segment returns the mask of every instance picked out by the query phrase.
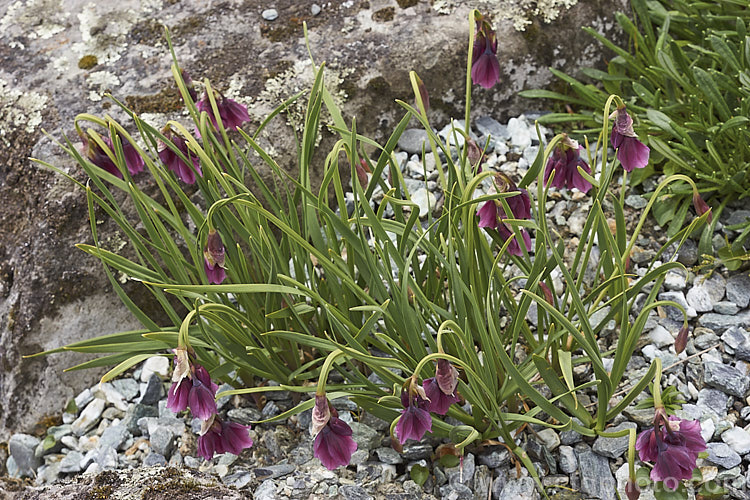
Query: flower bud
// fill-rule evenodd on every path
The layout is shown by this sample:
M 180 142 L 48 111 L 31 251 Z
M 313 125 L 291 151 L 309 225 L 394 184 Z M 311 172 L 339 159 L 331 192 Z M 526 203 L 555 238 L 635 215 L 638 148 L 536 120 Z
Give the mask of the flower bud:
M 220 234 L 214 229 L 210 229 L 208 235 L 206 248 L 203 255 L 214 265 L 218 265 L 220 267 L 224 267 L 225 261 L 225 249 Z
M 707 220 L 709 224 L 712 222 L 712 214 L 711 209 L 696 190 L 693 194 L 693 203 L 696 213 L 699 217 L 709 212 Z
M 675 350 L 678 355 L 685 349 L 688 339 L 689 333 L 689 328 L 687 324 L 681 328 L 675 341 Z
M 543 293 L 545 299 L 549 304 L 554 306 L 554 299 L 553 294 L 551 290 L 546 284 L 546 283 L 540 281 L 539 283 L 539 287 L 540 287 Z
M 484 159 L 484 156 L 482 150 L 473 139 L 469 138 L 466 143 L 467 145 L 467 158 L 471 167 L 474 167 L 481 164 Z M 481 165 L 478 171 L 481 172 Z
M 429 99 L 429 95 L 427 91 L 426 86 L 420 77 L 416 76 L 417 85 L 421 100 L 423 104 L 425 110 L 428 110 L 430 106 Z
M 458 382 L 458 370 L 448 361 L 442 358 L 437 360 L 437 365 L 435 377 L 438 386 L 443 393 L 451 396 L 455 394 L 455 390 Z
M 628 500 L 637 500 L 640 495 L 640 490 L 637 484 L 633 479 L 629 479 L 626 485 L 625 489 Z
M 363 190 L 367 188 L 369 182 L 368 173 L 369 168 L 365 160 L 361 158 L 360 163 L 355 164 L 355 169 L 357 178 L 359 183 Z

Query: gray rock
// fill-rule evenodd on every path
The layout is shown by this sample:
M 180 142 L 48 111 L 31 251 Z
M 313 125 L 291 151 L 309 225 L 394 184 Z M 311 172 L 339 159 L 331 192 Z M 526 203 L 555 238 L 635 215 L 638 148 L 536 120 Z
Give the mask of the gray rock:
M 569 446 L 563 445 L 559 447 L 558 454 L 558 464 L 560 471 L 566 474 L 570 474 L 574 472 L 578 469 L 578 461 L 574 449 Z
M 694 340 L 693 342 L 696 349 L 701 350 L 705 350 L 710 348 L 718 344 L 719 338 L 714 332 L 705 328 L 697 328 L 694 332 Z
M 222 478 L 222 481 L 225 485 L 234 487 L 238 489 L 243 488 L 252 482 L 253 478 L 253 474 L 247 471 L 241 471 L 228 475 Z
M 275 500 L 279 498 L 276 492 L 277 488 L 273 480 L 269 479 L 264 481 L 263 481 L 253 493 L 253 500 Z
M 433 451 L 433 447 L 429 444 L 425 443 L 411 443 L 405 445 L 402 453 L 404 458 L 409 461 L 414 461 L 428 458 L 432 455 Z
M 432 150 L 428 138 L 427 132 L 423 129 L 407 129 L 400 137 L 398 141 L 398 147 L 402 150 L 410 154 L 421 154 L 423 145 L 427 153 Z
M 680 291 L 666 291 L 658 294 L 659 300 L 671 300 L 683 307 L 688 318 L 689 319 L 697 316 L 696 310 L 686 299 L 685 295 Z M 675 307 L 671 306 L 665 306 L 664 309 L 667 317 L 675 321 L 683 321 L 683 313 Z
M 731 366 L 716 362 L 710 361 L 704 363 L 704 379 L 706 384 L 719 389 L 728 394 L 742 398 L 744 398 L 750 386 L 750 379 L 739 370 Z
M 135 404 L 130 406 L 122 422 L 122 423 L 132 435 L 141 435 L 141 430 L 137 422 L 142 418 L 147 417 L 158 417 L 158 409 L 149 405 Z
M 273 479 L 286 476 L 294 472 L 298 468 L 293 464 L 278 464 L 276 465 L 272 465 L 256 468 L 253 472 L 255 477 L 260 480 Z
M 581 490 L 594 498 L 599 498 L 603 500 L 615 500 L 615 494 L 616 482 L 609 467 L 609 461 L 605 457 L 595 453 L 586 446 L 579 445 L 576 449 L 578 459 L 581 478 Z
M 680 291 L 684 289 L 686 285 L 686 272 L 681 269 L 674 269 L 666 272 L 664 283 L 664 287 L 668 290 Z
M 41 441 L 37 438 L 27 434 L 13 434 L 8 443 L 8 450 L 18 471 L 19 477 L 33 477 L 40 464 L 39 458 L 35 454 L 35 449 Z
M 719 334 L 734 326 L 739 326 L 745 328 L 750 327 L 750 310 L 746 310 L 734 315 L 725 315 L 713 313 L 707 313 L 701 316 L 699 320 L 701 325 L 714 331 Z
M 482 465 L 476 467 L 474 475 L 474 488 L 475 498 L 484 500 L 489 498 L 491 486 L 492 486 L 492 473 L 489 467 Z
M 383 447 L 375 449 L 375 452 L 379 460 L 384 463 L 388 464 L 395 465 L 403 463 L 403 456 L 397 451 L 390 447 Z
M 652 425 L 655 413 L 653 409 L 636 409 L 632 407 L 629 407 L 623 411 L 624 415 L 634 422 L 642 427 L 648 427 Z
M 152 356 L 146 360 L 143 364 L 140 376 L 141 382 L 148 382 L 152 375 L 156 374 L 164 378 L 168 377 L 170 365 L 169 358 L 164 356 Z
M 439 491 L 442 499 L 451 500 L 475 500 L 474 492 L 470 488 L 463 484 L 459 483 L 454 484 L 450 483 L 440 487 Z
M 148 379 L 144 387 L 142 387 L 142 395 L 138 402 L 143 405 L 154 405 L 158 403 L 164 395 L 164 386 L 161 378 L 157 373 L 153 373 Z
M 144 459 L 143 464 L 144 467 L 152 467 L 156 466 L 163 467 L 167 466 L 168 463 L 166 457 L 158 453 L 151 453 Z
M 60 472 L 69 473 L 81 472 L 81 461 L 83 461 L 83 453 L 76 451 L 70 451 L 60 462 Z
M 174 447 L 175 441 L 175 435 L 172 428 L 159 426 L 154 431 L 149 433 L 149 440 L 154 451 L 168 459 L 170 457 Z
M 738 313 L 740 309 L 735 303 L 727 301 L 724 301 L 713 304 L 713 311 L 718 314 L 727 315 L 733 315 Z
M 677 252 L 677 261 L 688 267 L 695 265 L 698 261 L 699 255 L 697 244 L 691 239 L 687 239 Z M 669 246 L 668 255 L 674 255 L 674 252 L 677 246 L 676 243 Z
M 475 470 L 475 459 L 473 453 L 467 453 L 464 457 L 462 467 L 461 464 L 454 467 L 446 468 L 444 471 L 448 480 L 449 484 L 462 484 L 470 488 L 473 488 L 473 481 Z
M 501 124 L 491 117 L 483 116 L 476 120 L 474 124 L 477 129 L 482 135 L 489 136 L 496 140 L 505 140 L 510 139 L 510 135 L 506 126 Z
M 263 19 L 267 21 L 273 21 L 277 19 L 278 17 L 278 13 L 276 9 L 266 9 L 261 14 Z
M 726 224 L 728 226 L 743 224 L 750 219 L 750 210 L 736 210 L 731 213 L 727 219 Z
M 381 436 L 377 431 L 366 425 L 358 422 L 352 422 L 350 426 L 352 430 L 352 438 L 357 444 L 359 449 L 372 450 L 380 446 Z
M 548 429 L 543 429 L 537 432 L 537 438 L 541 440 L 541 442 L 549 451 L 553 451 L 560 445 L 561 441 L 559 436 L 555 430 L 550 428 L 546 428 Z
M 727 300 L 734 303 L 740 308 L 744 308 L 750 306 L 750 277 L 746 273 L 742 273 L 731 276 L 726 283 L 726 292 Z
M 362 487 L 357 485 L 347 485 L 339 488 L 340 496 L 345 500 L 374 500 L 372 496 Z
M 95 461 L 102 469 L 112 469 L 117 468 L 118 462 L 118 455 L 116 450 L 112 447 L 107 447 L 96 450 Z
M 185 432 L 186 426 L 185 422 L 181 419 L 164 417 L 160 418 L 150 417 L 144 417 L 139 420 L 138 425 L 140 426 L 142 433 L 151 436 L 158 428 L 162 427 L 169 428 L 175 436 L 180 436 Z
M 503 488 L 500 497 L 502 499 L 527 500 L 538 500 L 540 497 L 534 481 L 531 477 L 526 477 L 516 478 L 513 476 L 508 479 Z
M 139 383 L 135 379 L 131 378 L 123 378 L 121 379 L 117 379 L 112 382 L 113 387 L 122 394 L 122 395 L 127 401 L 131 401 L 139 395 L 140 389 Z
M 717 443 L 707 443 L 707 449 L 708 455 L 707 460 L 717 465 L 726 469 L 730 469 L 740 464 L 742 460 L 739 454 L 734 451 L 730 446 L 725 443 Z
M 479 464 L 485 465 L 492 469 L 495 469 L 510 462 L 510 454 L 507 449 L 502 448 L 493 450 L 488 453 L 484 453 L 478 456 L 478 460 Z
M 284 391 L 271 391 L 267 394 L 272 396 L 267 398 L 268 400 L 279 401 L 284 400 L 288 398 L 288 392 Z M 218 411 L 221 411 L 231 400 L 232 396 L 224 396 L 219 398 L 216 402 Z M 230 384 L 224 383 L 217 390 L 216 394 L 219 395 L 219 393 L 235 389 Z
M 687 292 L 686 297 L 687 303 L 698 312 L 707 312 L 712 311 L 714 302 L 709 291 L 709 286 L 699 284 L 694 286 Z
M 416 204 L 419 208 L 419 218 L 425 218 L 436 205 L 436 198 L 434 194 L 423 187 L 422 187 L 415 192 L 411 193 L 412 202 Z
M 227 415 L 230 420 L 245 425 L 250 425 L 262 419 L 261 412 L 256 408 L 245 407 L 228 410 Z M 306 429 L 306 426 L 302 427 Z
M 313 16 L 317 16 L 321 11 L 321 7 L 317 4 L 312 4 L 311 9 L 311 13 Z
M 750 434 L 745 429 L 738 427 L 734 427 L 727 430 L 721 434 L 722 441 L 729 445 L 734 451 L 740 455 L 745 455 L 750 452 Z
M 71 430 L 75 435 L 80 436 L 84 434 L 95 425 L 96 425 L 105 407 L 105 400 L 97 398 L 90 402 L 75 421 L 71 425 Z
M 132 435 L 123 424 L 117 425 L 111 426 L 104 430 L 99 440 L 98 447 L 102 448 L 110 446 L 118 450 L 126 441 L 132 437 Z
M 645 208 L 648 202 L 646 199 L 639 195 L 631 194 L 626 197 L 625 200 L 626 205 L 639 210 Z
M 669 331 L 661 325 L 658 325 L 648 333 L 648 338 L 656 347 L 661 348 L 667 347 L 675 343 L 675 339 Z
M 53 462 L 48 465 L 44 465 L 39 468 L 37 472 L 36 484 L 49 484 L 55 482 L 59 478 L 60 468 L 60 462 Z
M 261 413 L 263 419 L 269 419 L 277 415 L 281 412 L 278 406 L 275 401 L 268 401 L 264 406 Z
M 571 445 L 581 442 L 582 438 L 581 434 L 573 430 L 564 431 L 560 432 L 559 437 L 560 435 L 561 444 L 566 445 Z
M 606 457 L 615 459 L 621 456 L 628 448 L 629 439 L 627 435 L 619 438 L 610 438 L 602 436 L 597 438 L 593 445 L 593 451 Z M 637 429 L 637 424 L 630 422 L 624 422 L 614 427 L 606 430 L 608 432 L 615 432 L 627 429 Z
M 519 117 L 511 117 L 508 122 L 507 127 L 511 144 L 521 150 L 528 148 L 532 142 L 532 133 L 529 125 L 525 118 Z
M 128 405 L 123 395 L 114 387 L 112 383 L 106 382 L 98 385 L 95 394 L 103 399 L 108 403 L 114 406 L 118 410 L 124 412 L 128 409 Z
M 726 393 L 721 390 L 710 388 L 704 388 L 699 391 L 696 405 L 698 408 L 698 416 L 710 411 L 721 417 L 725 417 L 730 398 Z

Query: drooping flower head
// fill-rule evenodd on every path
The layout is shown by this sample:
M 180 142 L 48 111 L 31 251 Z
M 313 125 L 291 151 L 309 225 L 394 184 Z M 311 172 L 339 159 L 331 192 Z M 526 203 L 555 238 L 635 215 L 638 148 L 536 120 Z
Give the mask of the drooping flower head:
M 396 425 L 396 432 L 399 442 L 403 445 L 408 439 L 421 440 L 425 433 L 432 431 L 432 419 L 429 412 L 430 402 L 423 388 L 416 382 L 413 376 L 407 382 L 407 387 L 401 392 L 401 401 L 404 408 Z
M 197 102 L 198 98 L 195 86 L 188 72 L 181 68 L 181 75 L 184 82 L 189 95 L 193 102 Z
M 437 365 L 435 379 L 440 390 L 445 394 L 451 396 L 455 395 L 455 391 L 458 384 L 458 370 L 446 359 L 439 358 L 437 361 Z
M 495 229 L 499 234 L 506 241 L 514 235 L 513 229 L 502 220 L 507 218 L 526 219 L 531 219 L 530 204 L 530 199 L 527 191 L 516 187 L 512 180 L 502 173 L 496 173 L 494 185 L 489 191 L 498 193 L 519 191 L 519 194 L 504 199 L 511 212 L 511 217 L 507 216 L 500 200 L 491 200 L 483 204 L 477 212 L 479 219 L 478 226 L 482 228 Z M 523 254 L 518 242 L 514 239 L 508 246 L 508 252 L 513 255 L 519 256 Z M 531 242 L 530 235 L 524 228 L 520 232 L 527 249 L 531 248 Z
M 212 380 L 207 370 L 202 366 L 196 363 L 191 363 L 186 350 L 178 348 L 174 350 L 175 354 L 175 371 L 173 375 L 173 383 L 168 392 L 167 408 L 176 413 L 189 408 L 195 417 L 205 420 L 218 412 L 215 401 L 215 395 L 218 387 Z
M 371 174 L 370 169 L 365 159 L 363 157 L 359 163 L 355 163 L 355 171 L 357 179 L 359 183 L 363 190 L 367 189 L 369 182 L 369 178 L 368 174 Z
M 219 116 L 225 129 L 237 129 L 244 123 L 250 121 L 247 107 L 231 99 L 225 97 L 220 93 L 214 90 L 214 95 Z M 219 126 L 207 93 L 204 92 L 202 99 L 195 104 L 199 112 L 206 112 L 214 127 L 218 130 Z
M 654 427 L 643 432 L 639 435 L 636 444 L 636 448 L 642 461 L 654 462 L 654 466 L 650 474 L 652 481 L 662 481 L 667 488 L 675 490 L 679 484 L 680 480 L 691 478 L 699 453 L 706 451 L 706 444 L 701 435 L 701 429 L 699 421 L 695 420 L 691 421 L 672 416 L 667 418 L 663 408 L 657 410 L 654 422 Z
M 224 268 L 225 262 L 225 249 L 221 237 L 217 231 L 212 228 L 209 232 L 206 246 L 204 250 L 204 269 L 208 278 L 210 283 L 215 284 L 221 284 L 227 276 Z
M 116 165 L 107 153 L 89 133 L 83 133 L 79 131 L 79 135 L 83 144 L 83 152 L 88 159 L 95 165 L 115 176 L 122 180 L 123 176 Z M 101 140 L 111 153 L 113 150 L 112 141 L 107 137 L 101 136 Z
M 613 148 L 617 150 L 617 157 L 625 170 L 631 172 L 636 168 L 643 168 L 648 164 L 650 149 L 639 140 L 633 129 L 633 122 L 624 105 L 615 110 L 610 117 L 614 119 L 614 123 L 611 138 L 611 144 Z
M 353 433 L 349 425 L 338 417 L 338 412 L 330 404 L 325 394 L 316 396 L 313 412 L 313 433 L 315 437 L 313 447 L 314 457 L 318 458 L 324 466 L 330 470 L 334 470 L 340 466 L 345 466 L 349 464 L 352 455 L 357 449 L 358 445 L 351 437 Z
M 250 427 L 233 422 L 228 422 L 222 421 L 217 415 L 212 415 L 211 417 L 203 421 L 198 439 L 198 455 L 207 460 L 211 460 L 215 454 L 230 453 L 237 455 L 241 453 L 243 449 L 251 447 L 253 442 L 248 433 Z
M 497 40 L 495 32 L 491 27 L 489 21 L 480 14 L 476 18 L 476 36 L 472 50 L 472 60 L 471 77 L 473 82 L 487 89 L 491 88 L 499 81 L 500 73 L 500 69 L 499 62 L 497 58 Z
M 548 161 L 546 166 L 544 178 L 546 183 L 554 170 L 555 175 L 552 181 L 552 186 L 558 189 L 566 188 L 570 189 L 575 188 L 584 193 L 588 192 L 592 185 L 580 174 L 577 167 L 579 166 L 588 173 L 592 172 L 589 166 L 581 157 L 580 152 L 583 148 L 579 146 L 578 142 L 569 138 L 566 134 L 562 134 L 563 138 L 556 147 Z
M 689 336 L 689 328 L 686 323 L 680 330 L 675 340 L 675 353 L 680 354 L 686 347 Z
M 198 157 L 195 153 L 191 152 L 185 140 L 181 137 L 172 131 L 171 127 L 167 126 L 162 132 L 182 154 L 185 157 L 189 160 L 191 165 L 187 163 L 176 153 L 168 146 L 164 143 L 159 143 L 159 157 L 163 164 L 185 183 L 190 184 L 194 184 L 196 179 L 196 172 L 199 176 L 203 176 Z
M 481 173 L 482 169 L 481 165 L 485 160 L 485 156 L 483 151 L 476 142 L 472 138 L 468 138 L 466 142 L 467 152 L 467 159 L 469 164 L 472 168 L 477 167 L 477 173 Z

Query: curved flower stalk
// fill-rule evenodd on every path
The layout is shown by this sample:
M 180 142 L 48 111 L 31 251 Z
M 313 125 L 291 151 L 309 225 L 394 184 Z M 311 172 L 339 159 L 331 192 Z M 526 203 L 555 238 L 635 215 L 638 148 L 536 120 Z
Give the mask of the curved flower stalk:
M 545 183 L 548 182 L 553 171 L 556 172 L 552 181 L 552 186 L 558 189 L 566 188 L 570 189 L 575 188 L 586 194 L 591 188 L 591 183 L 582 176 L 578 169 L 579 165 L 586 173 L 592 173 L 589 165 L 581 158 L 580 153 L 583 149 L 576 141 L 569 138 L 566 134 L 562 134 L 562 138 L 547 163 L 544 176 Z
M 476 211 L 479 217 L 478 226 L 482 228 L 496 229 L 502 239 L 506 241 L 510 238 L 515 236 L 513 229 L 506 223 L 502 221 L 507 218 L 524 219 L 531 219 L 530 200 L 527 190 L 517 188 L 514 182 L 505 174 L 497 173 L 491 190 L 498 193 L 519 191 L 519 194 L 505 199 L 511 212 L 510 217 L 506 214 L 501 200 L 491 200 L 486 202 Z M 522 256 L 523 253 L 519 244 L 514 238 L 508 246 L 508 251 L 511 255 Z M 531 240 L 528 231 L 521 228 L 520 232 L 527 250 L 531 248 Z

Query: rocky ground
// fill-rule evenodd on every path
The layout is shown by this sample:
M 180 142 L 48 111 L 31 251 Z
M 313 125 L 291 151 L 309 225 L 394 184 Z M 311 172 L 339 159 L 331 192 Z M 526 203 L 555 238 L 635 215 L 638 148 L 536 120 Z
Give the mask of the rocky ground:
M 252 498 L 256 500 L 341 498 L 353 500 L 375 498 L 534 499 L 540 496 L 526 470 L 515 467 L 508 452 L 501 446 L 469 447 L 462 468 L 434 459 L 439 440 L 427 438 L 406 445 L 402 454 L 390 448 L 387 423 L 360 412 L 346 400 L 334 401 L 342 418 L 350 422 L 359 447 L 348 467 L 328 472 L 312 454 L 309 411 L 276 423 L 253 425 L 254 446 L 240 456 L 222 455 L 209 462 L 196 457 L 196 433 L 201 425 L 184 414 L 175 415 L 165 407 L 170 367 L 167 357 L 153 357 L 125 377 L 84 390 L 61 411 L 61 417 L 34 433 L 13 435 L 9 442 L 8 475 L 0 485 L 8 498 Z M 676 387 L 686 401 L 678 415 L 701 421 L 703 436 L 708 443 L 708 458 L 699 460 L 704 479 L 712 478 L 727 488 L 732 498 L 748 498 L 750 447 L 750 279 L 746 271 L 727 275 L 720 266 L 710 274 L 693 274 L 699 256 L 691 239 L 676 254 L 689 271 L 670 271 L 659 297 L 683 304 L 691 321 L 692 337 L 683 353 L 676 355 L 673 345 L 681 323 L 680 312 L 669 308 L 652 313 L 626 376 L 637 381 L 655 357 L 660 357 L 665 368 L 664 385 Z M 627 438 L 584 438 L 575 432 L 538 429 L 518 437 L 539 470 L 548 494 L 560 499 L 587 498 L 615 500 L 617 490 L 624 499 Z M 502 124 L 487 116 L 476 121 L 474 132 L 481 145 L 489 133 L 493 138 L 486 166 L 519 178 L 533 161 L 539 146 L 529 117 L 521 116 Z M 399 143 L 398 157 L 411 194 L 423 215 L 441 203 L 434 163 L 423 165 L 416 153 L 421 150 L 424 132 L 408 129 Z M 236 397 L 220 399 L 218 405 L 223 417 L 245 424 L 273 417 L 294 406 L 290 393 L 269 391 L 260 410 L 253 400 Z M 549 220 L 561 235 L 572 239 L 580 232 L 590 201 L 580 193 L 561 192 L 548 201 Z M 667 237 L 651 222 L 633 257 L 634 272 L 642 274 Z M 631 408 L 615 420 L 613 430 L 650 427 L 654 411 Z M 736 234 L 723 228 L 750 217 L 750 212 L 736 208 L 726 211 L 717 227 L 717 243 Z M 635 191 L 626 200 L 630 216 L 638 215 L 647 202 Z M 421 487 L 411 479 L 410 471 L 416 464 L 427 468 L 431 474 Z M 603 351 L 617 342 L 614 324 L 600 340 Z M 34 478 L 22 481 L 11 479 L 23 476 Z M 646 491 L 640 498 L 654 498 Z M 535 323 L 534 310 L 528 319 Z

